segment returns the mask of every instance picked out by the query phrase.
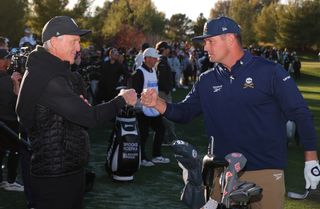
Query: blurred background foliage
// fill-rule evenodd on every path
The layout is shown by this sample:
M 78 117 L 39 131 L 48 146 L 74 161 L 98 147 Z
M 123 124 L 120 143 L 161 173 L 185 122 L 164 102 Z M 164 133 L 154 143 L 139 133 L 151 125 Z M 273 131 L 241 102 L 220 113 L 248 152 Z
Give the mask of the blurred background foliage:
M 92 35 L 85 38 L 85 42 L 96 46 L 111 45 L 129 48 L 134 47 L 139 48 L 142 42 L 154 43 L 161 39 L 172 41 L 189 41 L 192 36 L 201 34 L 204 24 L 207 20 L 201 12 L 197 20 L 193 21 L 184 14 L 179 13 L 172 15 L 170 19 L 166 19 L 165 14 L 158 11 L 151 0 L 120 0 L 106 1 L 102 7 L 98 7 L 93 11 L 89 9 L 94 0 L 78 0 L 73 8 L 67 7 L 69 0 L 1 0 L 0 15 L 0 35 L 10 38 L 10 45 L 15 46 L 23 35 L 24 28 L 29 27 L 37 38 L 41 41 L 41 31 L 44 24 L 52 17 L 58 15 L 68 15 L 74 18 L 81 27 L 89 28 L 93 31 Z M 288 4 L 281 4 L 279 0 L 218 0 L 212 9 L 209 18 L 225 15 L 235 19 L 242 28 L 243 44 L 247 46 L 253 45 L 272 46 L 300 51 L 316 51 L 320 49 L 320 0 L 288 0 Z

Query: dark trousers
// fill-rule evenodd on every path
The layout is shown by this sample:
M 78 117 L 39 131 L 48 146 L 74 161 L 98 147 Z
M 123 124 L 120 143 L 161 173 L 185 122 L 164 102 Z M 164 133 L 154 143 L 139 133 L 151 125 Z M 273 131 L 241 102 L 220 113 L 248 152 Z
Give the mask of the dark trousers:
M 173 86 L 173 88 L 176 88 L 177 84 L 176 83 L 176 77 L 175 79 L 176 75 L 176 72 L 172 72 Z
M 141 157 L 142 159 L 146 159 L 145 147 L 149 134 L 149 129 L 150 127 L 155 131 L 153 145 L 153 151 L 152 153 L 153 157 L 161 156 L 161 145 L 164 138 L 164 133 L 165 129 L 161 115 L 154 117 L 148 117 L 143 114 L 144 113 L 140 113 L 138 114 L 137 115 L 138 125 L 140 133 L 141 147 Z
M 24 185 L 24 191 L 27 201 L 27 207 L 30 208 L 35 208 L 35 200 L 34 193 L 32 190 L 31 182 L 30 167 L 31 154 L 32 154 L 30 149 L 24 145 L 21 145 L 20 153 L 21 157 L 20 156 L 21 166 L 21 174 Z
M 49 178 L 37 177 L 31 175 L 31 182 L 34 193 L 35 194 L 36 206 L 37 209 L 79 209 L 83 208 L 83 199 L 85 187 L 85 173 L 83 169 L 79 172 L 71 175 L 59 177 L 53 177 Z
M 10 184 L 11 183 L 15 182 L 17 175 L 17 171 L 19 163 L 19 152 L 20 146 L 19 142 L 15 139 L 10 138 L 10 137 L 5 131 L 0 129 L 0 165 L 2 165 L 7 151 L 9 151 L 6 167 L 7 167 L 7 180 Z M 18 123 L 15 121 L 3 121 L 7 126 L 17 133 L 18 133 Z M 2 166 L 0 166 L 0 182 L 4 180 L 3 178 L 2 171 Z

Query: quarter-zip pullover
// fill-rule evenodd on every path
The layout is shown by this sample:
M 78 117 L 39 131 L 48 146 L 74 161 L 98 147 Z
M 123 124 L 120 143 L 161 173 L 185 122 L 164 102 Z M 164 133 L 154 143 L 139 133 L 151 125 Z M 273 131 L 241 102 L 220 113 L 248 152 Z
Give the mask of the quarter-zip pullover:
M 245 170 L 274 169 L 283 169 L 286 164 L 287 147 L 286 128 L 286 121 L 289 120 L 295 121 L 298 129 L 301 142 L 304 146 L 305 150 L 316 150 L 316 135 L 311 115 L 307 105 L 297 87 L 294 81 L 284 69 L 278 64 L 271 62 L 260 57 L 252 56 L 249 52 L 245 52 L 244 56 L 233 65 L 230 72 L 221 64 L 214 65 L 214 68 L 202 74 L 192 89 L 184 100 L 177 104 L 167 104 L 167 108 L 164 114 L 168 119 L 178 122 L 187 122 L 202 113 L 204 116 L 206 133 L 209 137 L 213 136 L 215 140 L 215 155 L 220 158 L 232 152 L 239 152 L 244 154 L 248 160 Z

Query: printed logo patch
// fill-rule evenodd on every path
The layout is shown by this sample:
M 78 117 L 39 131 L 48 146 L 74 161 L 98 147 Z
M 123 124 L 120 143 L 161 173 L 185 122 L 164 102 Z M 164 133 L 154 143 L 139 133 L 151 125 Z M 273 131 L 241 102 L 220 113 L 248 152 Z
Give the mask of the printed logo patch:
M 197 158 L 197 151 L 193 149 L 192 152 L 192 156 L 193 158 Z
M 276 173 L 278 174 L 273 174 L 273 176 L 274 176 L 276 181 L 282 178 L 282 173 Z
M 284 78 L 283 77 L 283 81 L 286 81 L 292 77 L 288 76 Z
M 222 88 L 224 86 L 220 85 L 218 86 L 212 86 L 213 90 L 214 93 L 219 92 Z
M 251 77 L 247 77 L 246 79 L 243 87 L 244 89 L 249 88 L 254 88 L 254 86 L 253 79 Z

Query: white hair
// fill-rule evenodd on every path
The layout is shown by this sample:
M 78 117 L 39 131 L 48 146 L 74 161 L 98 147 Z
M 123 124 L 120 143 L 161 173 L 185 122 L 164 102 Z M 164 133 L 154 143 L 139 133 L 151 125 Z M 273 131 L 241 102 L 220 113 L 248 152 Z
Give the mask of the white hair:
M 44 42 L 43 45 L 43 46 L 47 51 L 52 47 L 51 42 L 52 41 L 48 40 Z
M 46 41 L 43 43 L 43 47 L 47 50 L 49 50 L 53 47 L 52 46 L 50 39 Z M 59 39 L 63 39 L 63 36 L 65 35 L 62 35 L 55 38 Z

